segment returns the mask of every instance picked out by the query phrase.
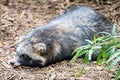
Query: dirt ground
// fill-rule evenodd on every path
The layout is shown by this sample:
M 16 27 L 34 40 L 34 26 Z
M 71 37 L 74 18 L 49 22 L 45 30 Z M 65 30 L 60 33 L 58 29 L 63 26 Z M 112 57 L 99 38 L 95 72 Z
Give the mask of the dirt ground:
M 78 59 L 75 63 L 75 65 L 74 67 L 69 64 L 69 60 L 62 61 L 55 64 L 52 64 L 46 67 L 42 68 L 34 67 L 36 68 L 27 67 L 23 67 L 13 68 L 8 64 L 8 60 L 9 60 L 15 57 L 15 50 L 16 46 L 11 46 L 17 41 L 19 37 L 24 35 L 31 30 L 36 27 L 45 25 L 46 24 L 52 19 L 56 16 L 62 13 L 66 8 L 77 5 L 83 5 L 90 6 L 98 11 L 107 17 L 111 22 L 120 26 L 120 1 L 118 0 L 115 1 L 115 0 L 112 1 L 108 0 L 104 3 L 100 2 L 92 2 L 95 1 L 101 1 L 99 0 L 88 0 L 90 1 L 84 0 L 75 0 L 75 2 L 67 2 L 68 0 L 64 1 L 50 0 L 11 0 L 9 1 L 9 5 L 6 6 L 4 5 L 6 0 L 0 0 L 0 80 L 114 80 L 115 75 L 116 71 L 116 67 L 120 66 L 119 65 L 117 66 L 109 72 L 107 70 L 107 65 L 105 64 L 99 67 L 95 64 L 97 62 L 91 62 L 87 65 L 83 74 L 81 77 L 78 77 L 77 75 L 83 64 L 82 61 L 82 59 Z M 120 29 L 118 26 L 118 33 Z

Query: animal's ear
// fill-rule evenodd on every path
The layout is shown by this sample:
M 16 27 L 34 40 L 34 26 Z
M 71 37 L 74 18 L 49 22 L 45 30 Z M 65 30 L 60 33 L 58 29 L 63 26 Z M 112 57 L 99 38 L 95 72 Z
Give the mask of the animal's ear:
M 37 50 L 37 51 L 44 52 L 46 51 L 46 45 L 43 43 L 37 43 L 33 45 L 33 48 Z

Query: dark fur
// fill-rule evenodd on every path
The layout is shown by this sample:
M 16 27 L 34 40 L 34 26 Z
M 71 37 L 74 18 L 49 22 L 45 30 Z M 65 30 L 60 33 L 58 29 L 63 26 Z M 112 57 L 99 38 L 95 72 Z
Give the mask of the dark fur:
M 27 34 L 23 42 L 22 41 L 18 46 L 19 49 L 20 47 L 19 46 L 24 44 L 25 45 L 21 47 L 24 48 L 24 49 L 19 50 L 19 52 L 16 52 L 19 54 L 18 57 L 22 54 L 23 55 L 27 55 L 27 58 L 29 55 L 29 59 L 33 61 L 34 62 L 30 63 L 29 62 L 28 60 L 27 62 L 23 60 L 26 63 L 20 65 L 31 66 L 43 66 L 60 61 L 64 60 L 65 59 L 70 59 L 75 55 L 71 54 L 73 51 L 73 50 L 80 46 L 85 45 L 88 43 L 84 40 L 87 39 L 92 40 L 94 35 L 100 32 L 105 31 L 111 33 L 113 25 L 102 15 L 92 9 L 88 7 L 82 6 L 77 6 L 79 7 L 74 7 L 66 11 L 61 15 L 54 19 L 49 23 L 46 25 L 42 27 L 39 27 L 33 30 Z M 45 58 L 45 64 L 41 65 L 40 60 L 33 60 L 29 54 L 28 54 L 30 47 L 29 49 L 24 51 L 25 48 L 24 47 L 25 46 L 28 45 L 29 43 L 32 48 L 34 53 L 31 54 L 39 54 L 39 56 L 41 56 Z M 34 44 L 38 44 L 36 43 L 44 43 L 46 46 L 46 50 L 44 46 L 44 45 L 41 46 L 44 48 L 41 50 L 36 51 L 36 50 L 33 46 Z M 26 45 L 24 42 L 27 42 Z M 20 61 L 17 62 L 21 63 Z M 21 50 L 22 50 L 22 52 L 21 54 Z M 13 61 L 10 62 L 13 63 Z

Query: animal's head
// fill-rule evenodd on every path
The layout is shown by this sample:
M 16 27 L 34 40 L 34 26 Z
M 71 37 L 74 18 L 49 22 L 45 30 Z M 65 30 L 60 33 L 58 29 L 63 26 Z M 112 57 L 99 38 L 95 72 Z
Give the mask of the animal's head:
M 25 41 L 21 42 L 18 46 L 16 50 L 16 58 L 9 61 L 10 64 L 14 67 L 21 66 L 19 65 L 26 66 L 44 66 L 46 62 L 46 57 L 45 59 L 44 55 L 46 51 L 46 45 L 43 43 L 39 43 L 33 44 L 28 41 Z

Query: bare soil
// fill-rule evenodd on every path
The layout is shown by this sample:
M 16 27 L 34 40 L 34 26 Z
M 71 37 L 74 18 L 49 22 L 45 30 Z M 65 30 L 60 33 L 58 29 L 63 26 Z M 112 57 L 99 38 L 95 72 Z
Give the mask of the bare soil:
M 101 66 L 97 66 L 95 61 L 91 62 L 87 65 L 83 74 L 81 77 L 77 76 L 77 75 L 83 64 L 82 59 L 78 59 L 73 66 L 70 63 L 69 65 L 69 60 L 62 61 L 55 64 L 52 64 L 46 67 L 42 68 L 34 67 L 35 68 L 28 67 L 24 67 L 22 66 L 17 68 L 13 68 L 8 64 L 8 60 L 9 60 L 15 57 L 16 52 L 15 51 L 16 46 L 10 46 L 17 42 L 17 41 L 19 37 L 24 35 L 31 30 L 36 27 L 45 25 L 46 24 L 52 19 L 63 12 L 63 11 L 69 7 L 77 5 L 84 5 L 93 7 L 95 9 L 104 15 L 114 24 L 116 24 L 120 26 L 120 1 L 118 0 L 112 0 L 114 1 L 109 0 L 104 3 L 92 2 L 96 0 L 88 0 L 90 1 L 84 0 L 76 0 L 73 2 L 62 1 L 52 0 L 11 0 L 9 1 L 9 5 L 4 5 L 6 0 L 0 0 L 0 80 L 114 80 L 116 69 L 119 65 L 115 67 L 115 68 L 108 72 L 107 70 L 107 66 L 108 65 L 104 64 Z M 119 33 L 120 29 L 118 26 L 118 31 Z

